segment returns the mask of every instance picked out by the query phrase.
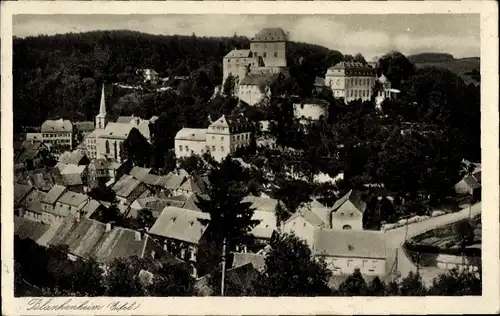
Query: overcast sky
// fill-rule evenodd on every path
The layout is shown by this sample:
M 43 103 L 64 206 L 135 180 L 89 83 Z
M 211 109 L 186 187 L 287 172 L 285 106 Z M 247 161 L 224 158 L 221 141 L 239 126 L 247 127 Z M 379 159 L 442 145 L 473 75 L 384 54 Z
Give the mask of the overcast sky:
M 317 44 L 340 51 L 345 54 L 352 54 L 360 52 L 368 59 L 381 55 L 391 50 L 398 50 L 405 54 L 411 54 L 423 52 L 440 52 L 452 54 L 456 57 L 465 57 L 480 56 L 480 25 L 479 14 L 463 14 L 375 15 L 351 15 L 193 15 L 18 15 L 13 17 L 13 35 L 23 37 L 44 34 L 51 35 L 72 32 L 82 32 L 96 30 L 129 29 L 153 34 L 174 35 L 172 34 L 189 35 L 194 33 L 198 36 L 230 36 L 236 34 L 250 37 L 263 27 L 281 27 L 290 33 L 290 40 Z

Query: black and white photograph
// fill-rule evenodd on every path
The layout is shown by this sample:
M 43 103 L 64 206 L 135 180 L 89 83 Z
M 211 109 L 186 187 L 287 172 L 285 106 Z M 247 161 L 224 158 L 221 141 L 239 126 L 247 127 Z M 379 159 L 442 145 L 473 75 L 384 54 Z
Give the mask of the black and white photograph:
M 25 303 L 31 312 L 79 309 L 75 301 L 50 301 L 58 297 L 332 297 L 483 296 L 484 287 L 482 200 L 497 170 L 487 169 L 487 181 L 482 181 L 484 153 L 484 78 L 481 71 L 481 13 L 293 14 L 241 14 L 12 14 L 12 93 L 9 108 L 2 99 L 2 112 L 13 111 L 10 132 L 2 121 L 2 136 L 12 132 L 12 178 L 2 180 L 2 189 L 13 184 L 12 209 L 1 211 L 12 215 L 13 295 L 17 298 L 32 298 Z M 487 210 L 497 219 L 498 204 L 488 204 Z M 116 304 L 115 310 L 134 310 L 134 306 Z M 99 310 L 91 299 L 83 308 Z

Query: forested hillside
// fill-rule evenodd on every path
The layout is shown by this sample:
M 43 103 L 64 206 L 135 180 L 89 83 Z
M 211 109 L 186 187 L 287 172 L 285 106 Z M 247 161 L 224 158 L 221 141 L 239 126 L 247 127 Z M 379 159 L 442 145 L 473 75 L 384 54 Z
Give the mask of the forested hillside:
M 222 59 L 231 49 L 249 47 L 249 39 L 241 36 L 223 37 L 171 36 L 153 35 L 130 31 L 97 31 L 85 33 L 30 37 L 26 38 L 14 38 L 13 44 L 14 108 L 14 123 L 16 128 L 23 126 L 38 126 L 47 118 L 62 117 L 78 120 L 92 120 L 98 108 L 101 83 L 114 83 L 133 74 L 137 68 L 153 68 L 163 76 L 191 76 L 191 88 L 199 90 L 182 89 L 191 96 L 197 95 L 203 98 L 197 102 L 206 102 L 211 95 L 215 86 L 222 83 Z M 287 52 L 292 75 L 298 76 L 299 72 L 294 69 L 300 67 L 301 80 L 312 84 L 315 76 L 324 74 L 329 66 L 341 60 L 343 54 L 320 46 L 301 43 L 291 43 Z M 110 89 L 107 96 L 109 104 L 114 104 L 125 97 L 142 103 L 140 94 Z

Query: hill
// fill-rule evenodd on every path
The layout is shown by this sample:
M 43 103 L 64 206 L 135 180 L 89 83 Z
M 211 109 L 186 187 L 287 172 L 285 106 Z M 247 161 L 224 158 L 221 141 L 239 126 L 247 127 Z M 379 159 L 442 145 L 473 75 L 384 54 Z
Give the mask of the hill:
M 248 47 L 250 40 L 246 37 L 239 36 L 225 37 L 207 37 L 171 35 L 173 36 L 156 35 L 124 30 L 98 31 L 19 38 L 13 38 L 14 127 L 17 128 L 21 125 L 38 126 L 47 118 L 63 117 L 74 120 L 92 120 L 98 108 L 100 92 L 100 87 L 103 82 L 114 83 L 133 76 L 137 68 L 153 68 L 163 76 L 186 76 L 197 77 L 202 81 L 194 85 L 203 90 L 203 95 L 212 96 L 214 86 L 222 83 L 222 59 L 231 49 Z M 342 58 L 342 53 L 321 46 L 302 43 L 290 43 L 287 54 L 291 66 L 296 65 L 302 56 L 308 61 L 309 77 L 324 74 L 326 68 Z M 109 103 L 113 103 L 123 95 L 107 96 Z M 201 70 L 203 76 L 197 76 Z M 208 101 L 201 99 L 201 103 Z
M 480 67 L 480 57 L 474 57 L 455 59 L 451 54 L 431 53 L 423 53 L 421 54 L 411 55 L 407 57 L 417 68 L 428 67 L 433 67 L 444 68 L 454 73 L 462 78 L 466 84 L 472 83 L 475 85 L 480 85 L 480 77 L 479 73 Z

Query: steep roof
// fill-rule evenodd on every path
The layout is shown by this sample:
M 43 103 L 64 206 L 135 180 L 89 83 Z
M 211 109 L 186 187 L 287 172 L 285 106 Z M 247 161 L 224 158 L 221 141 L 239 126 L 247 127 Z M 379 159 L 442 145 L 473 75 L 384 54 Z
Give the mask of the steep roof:
M 349 201 L 362 213 L 365 211 L 366 207 L 366 202 L 362 201 L 359 195 L 359 192 L 355 192 L 351 189 L 349 192 L 335 202 L 332 208 L 332 212 L 333 210 L 334 212 L 342 206 L 345 202 Z
M 28 194 L 33 188 L 34 187 L 29 184 L 23 184 L 15 183 L 14 186 L 14 200 L 15 204 L 17 204 L 21 202 Z
M 234 115 L 223 115 L 217 120 L 210 124 L 210 127 L 220 127 L 229 128 L 230 133 L 234 134 L 246 132 L 249 132 L 253 126 L 251 122 L 242 114 L 238 114 Z
M 349 257 L 362 258 L 385 259 L 386 257 L 385 233 L 380 231 L 373 231 L 365 230 L 361 231 L 324 229 L 320 228 L 315 230 L 314 239 L 313 253 L 318 256 L 326 256 Z
M 79 165 L 80 165 L 85 158 L 87 158 L 86 154 L 79 150 L 74 150 L 76 151 L 68 152 L 64 153 L 59 159 L 60 162 L 70 165 L 70 164 Z
M 66 191 L 58 200 L 58 202 L 77 207 L 84 203 L 84 202 L 89 200 L 88 196 L 83 194 L 71 191 Z
M 90 218 L 94 213 L 101 205 L 97 200 L 91 199 L 82 209 L 82 213 L 83 213 L 85 217 Z
M 34 142 L 25 141 L 22 145 L 21 151 L 17 156 L 15 160 L 15 164 L 23 163 L 29 160 L 32 160 L 36 158 L 42 148 L 45 148 L 45 145 L 40 141 L 32 141 Z
M 119 123 L 109 122 L 106 126 L 106 128 L 99 135 L 99 137 L 125 140 L 128 136 L 133 127 L 134 129 L 136 125 L 129 123 Z
M 263 73 L 264 74 L 261 73 L 257 74 L 249 74 L 244 77 L 240 82 L 239 85 L 247 85 L 262 86 L 264 87 L 272 84 L 279 76 L 279 74 Z
M 258 197 L 250 195 L 248 195 L 241 201 L 247 203 L 252 203 L 251 208 L 253 208 L 257 211 L 262 211 L 266 212 L 275 213 L 277 205 L 278 205 L 279 201 L 275 199 L 264 197 Z
M 265 266 L 265 256 L 253 253 L 240 253 L 234 252 L 233 254 L 232 252 L 233 259 L 232 268 L 235 268 L 246 264 L 251 263 L 256 270 L 262 270 Z
M 288 41 L 287 36 L 283 29 L 281 28 L 262 28 L 251 40 L 254 42 L 269 42 Z
M 87 167 L 88 166 L 82 165 L 73 164 L 69 164 L 61 171 L 61 175 L 67 175 L 72 174 L 79 175 L 81 176 Z
M 115 170 L 122 166 L 121 165 L 117 160 L 109 158 L 110 159 L 102 158 L 97 158 L 99 159 L 95 159 L 90 163 L 93 164 L 96 170 L 110 169 Z
M 118 182 L 113 185 L 112 190 L 115 191 L 116 195 L 122 197 L 127 197 L 139 186 L 141 182 L 130 175 L 123 175 L 118 181 Z
M 61 176 L 61 181 L 59 181 L 57 182 L 66 186 L 76 186 L 83 185 L 83 180 L 80 174 L 64 174 L 62 175 Z
M 299 210 L 296 212 L 286 221 L 287 223 L 297 218 L 297 217 L 301 217 L 309 223 L 316 227 L 324 227 L 325 223 L 320 217 L 310 210 L 306 209 L 302 210 Z
M 50 169 L 43 168 L 45 169 L 39 169 L 28 172 L 27 176 L 31 181 L 34 187 L 39 190 L 44 191 L 49 191 L 56 183 L 56 181 L 60 179 L 60 175 L 58 170 L 54 168 Z
M 250 50 L 248 49 L 234 49 L 228 53 L 224 58 L 246 58 L 250 56 Z
M 250 233 L 254 236 L 258 238 L 270 239 L 273 233 L 277 228 L 277 221 L 276 214 L 273 212 L 265 211 L 261 211 L 255 210 L 251 220 L 257 220 L 260 222 L 256 226 L 252 228 Z
M 66 187 L 64 186 L 58 185 L 56 184 L 49 190 L 42 201 L 44 203 L 52 205 L 61 197 L 66 190 Z
M 136 166 L 134 166 L 130 172 L 130 176 L 131 175 L 136 179 L 140 181 L 143 181 L 146 176 L 151 172 L 152 168 L 144 168 Z
M 48 225 L 22 217 L 14 216 L 14 234 L 23 239 L 30 239 L 34 241 L 39 245 L 46 246 L 47 236 L 54 232 L 50 225 Z
M 167 206 L 163 210 L 159 217 L 151 228 L 149 232 L 151 234 L 182 241 L 194 244 L 198 244 L 208 225 L 203 225 L 198 219 L 209 219 L 209 214 L 171 206 Z
M 42 211 L 41 206 L 41 202 L 44 198 L 45 197 L 45 193 L 40 191 L 34 190 L 30 191 L 25 198 L 20 204 L 24 207 L 29 211 L 33 212 L 38 213 L 40 214 Z
M 178 131 L 175 137 L 176 140 L 181 140 L 200 141 L 206 141 L 206 134 L 207 130 L 206 129 L 194 128 L 182 128 L 182 129 Z
M 73 124 L 68 120 L 59 119 L 57 120 L 47 120 L 42 124 L 41 129 L 42 132 L 72 132 L 73 128 Z

